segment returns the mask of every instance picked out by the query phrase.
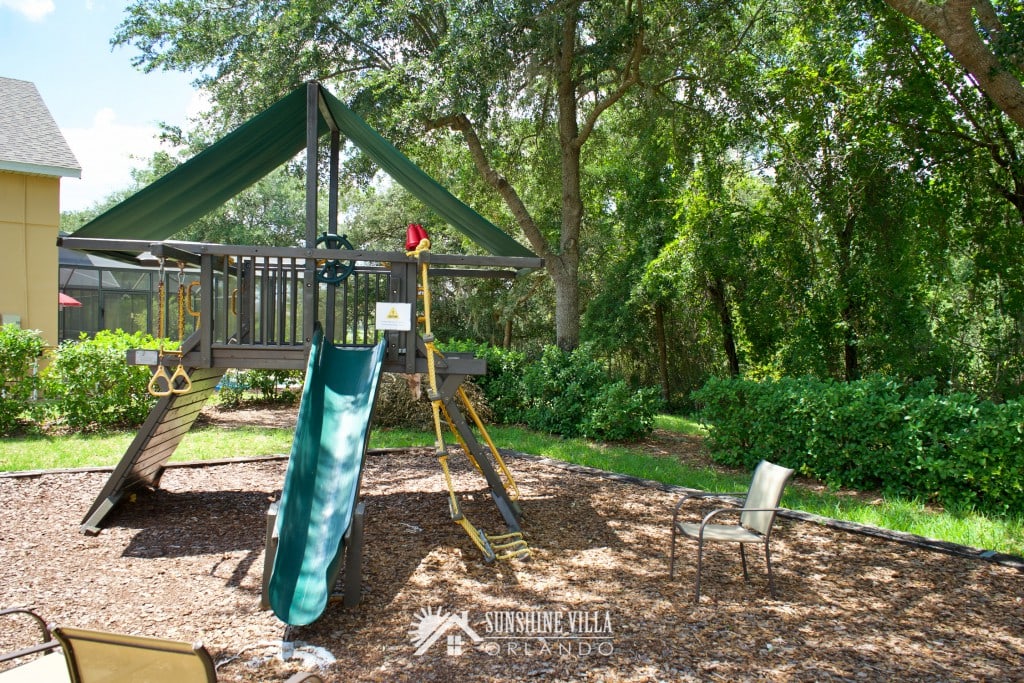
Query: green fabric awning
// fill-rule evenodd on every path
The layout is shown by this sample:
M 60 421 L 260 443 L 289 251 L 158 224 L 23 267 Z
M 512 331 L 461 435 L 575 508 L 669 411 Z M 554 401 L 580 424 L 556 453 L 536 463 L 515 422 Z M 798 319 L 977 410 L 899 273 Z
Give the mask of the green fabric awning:
M 169 238 L 291 159 L 306 147 L 306 86 L 301 86 L 205 150 L 83 226 L 71 236 L 78 237 L 161 241 Z M 349 140 L 392 178 L 457 229 L 494 255 L 535 257 L 532 252 L 450 193 L 368 125 L 362 118 L 321 86 L 320 95 L 341 135 Z M 323 135 L 331 129 L 320 107 L 318 134 Z

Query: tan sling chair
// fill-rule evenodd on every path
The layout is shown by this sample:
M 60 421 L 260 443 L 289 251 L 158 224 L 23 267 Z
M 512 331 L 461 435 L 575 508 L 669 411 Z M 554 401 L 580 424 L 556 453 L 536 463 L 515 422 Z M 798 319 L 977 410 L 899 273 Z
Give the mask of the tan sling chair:
M 152 637 L 132 636 L 66 627 L 50 628 L 37 614 L 25 609 L 0 609 L 0 616 L 26 614 L 40 629 L 42 642 L 0 655 L 0 663 L 38 653 L 43 655 L 26 663 L 0 673 L 0 683 L 64 683 L 186 683 L 215 682 L 217 678 L 212 658 L 203 645 Z M 287 683 L 323 683 L 317 674 L 300 672 L 287 679 Z
M 673 515 L 670 572 L 670 579 L 674 577 L 676 558 L 676 540 L 679 535 L 698 541 L 695 602 L 699 602 L 701 574 L 704 546 L 707 541 L 739 543 L 744 579 L 748 579 L 744 545 L 752 543 L 763 544 L 765 548 L 769 591 L 774 599 L 775 593 L 771 563 L 770 540 L 773 524 L 785 486 L 794 471 L 762 460 L 755 469 L 743 506 L 739 508 L 718 508 L 707 514 L 700 523 L 690 523 L 678 521 L 682 505 L 691 499 L 726 496 L 741 496 L 745 494 L 703 493 L 687 494 L 676 504 Z M 737 524 L 712 523 L 716 518 L 726 514 L 738 514 Z

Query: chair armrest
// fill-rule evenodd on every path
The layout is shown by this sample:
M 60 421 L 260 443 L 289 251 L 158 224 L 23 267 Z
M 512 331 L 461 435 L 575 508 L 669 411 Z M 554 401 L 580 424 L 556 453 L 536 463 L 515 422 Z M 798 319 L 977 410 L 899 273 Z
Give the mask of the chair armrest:
M 778 512 L 784 509 L 780 507 L 760 508 L 735 507 L 733 508 L 720 508 L 710 511 L 702 520 L 699 531 L 699 537 L 703 536 L 705 526 L 714 518 L 723 513 L 737 513 L 741 514 L 745 512 Z
M 687 501 L 693 499 L 699 499 L 719 497 L 736 497 L 745 496 L 746 492 L 731 493 L 705 492 L 686 493 L 676 504 L 673 511 L 673 525 L 677 522 L 680 510 Z
M 29 616 L 40 629 L 42 642 L 34 645 L 4 653 L 0 653 L 0 662 L 5 662 L 31 654 L 59 649 L 60 645 L 53 637 L 49 626 L 40 616 L 31 610 L 20 608 L 8 608 L 0 610 L 0 616 L 4 616 L 20 614 Z

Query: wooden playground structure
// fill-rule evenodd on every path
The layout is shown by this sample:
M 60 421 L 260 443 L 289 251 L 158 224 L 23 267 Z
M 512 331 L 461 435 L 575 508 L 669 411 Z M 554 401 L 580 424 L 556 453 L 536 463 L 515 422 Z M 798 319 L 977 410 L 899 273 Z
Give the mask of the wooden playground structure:
M 181 335 L 186 314 L 195 330 L 174 349 L 129 351 L 127 362 L 153 368 L 150 390 L 159 399 L 81 523 L 82 532 L 95 533 L 129 490 L 158 488 L 166 464 L 228 369 L 306 369 L 315 330 L 322 329 L 325 341 L 342 348 L 387 344 L 380 369 L 384 372 L 427 375 L 436 431 L 436 453 L 448 482 L 452 518 L 464 528 L 487 561 L 529 556 L 520 524 L 521 514 L 515 482 L 461 387 L 467 377 L 486 374 L 486 362 L 469 354 L 441 354 L 435 346 L 430 327 L 430 279 L 459 277 L 514 278 L 518 273 L 543 267 L 544 262 L 450 195 L 316 83 L 309 83 L 207 150 L 60 242 L 61 246 L 128 260 L 147 252 L 161 264 L 160 333 L 167 313 L 174 307 Z M 238 182 L 234 169 L 256 140 L 263 146 L 276 134 L 304 142 L 308 170 L 321 167 L 321 137 L 329 133 L 329 212 L 324 222 L 318 216 L 319 180 L 316 172 L 307 173 L 306 229 L 303 247 L 244 246 L 174 241 L 167 238 L 196 217 L 196 211 L 172 208 L 174 201 L 196 194 L 194 203 L 213 208 L 299 151 L 282 143 L 276 156 L 262 161 Z M 493 255 L 447 255 L 431 253 L 423 227 L 411 223 L 405 251 L 354 250 L 337 228 L 340 138 L 343 134 L 453 225 L 491 251 Z M 508 529 L 490 537 L 464 518 L 448 472 L 445 424 L 486 481 L 488 489 Z M 348 603 L 358 601 L 358 556 L 361 550 L 361 516 L 346 530 Z M 227 177 L 227 186 L 201 194 L 196 179 Z M 177 295 L 172 296 L 165 271 L 179 272 Z M 197 276 L 186 284 L 180 279 L 186 268 Z

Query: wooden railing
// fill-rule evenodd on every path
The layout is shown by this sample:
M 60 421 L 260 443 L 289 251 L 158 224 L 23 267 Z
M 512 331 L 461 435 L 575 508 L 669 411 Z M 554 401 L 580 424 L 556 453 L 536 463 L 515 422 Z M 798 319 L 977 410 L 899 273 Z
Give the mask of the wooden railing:
M 289 369 L 303 369 L 315 322 L 319 322 L 336 345 L 373 345 L 386 333 L 389 342 L 385 371 L 413 373 L 423 371 L 422 343 L 416 330 L 380 332 L 376 325 L 376 302 L 408 303 L 416 311 L 418 260 L 401 252 L 219 245 L 206 243 L 137 241 L 66 237 L 59 241 L 63 247 L 95 252 L 129 260 L 146 251 L 171 270 L 182 264 L 199 267 L 198 281 L 189 283 L 185 305 L 197 314 L 195 334 L 191 337 L 182 362 L 191 367 Z M 431 275 L 455 277 L 514 277 L 517 270 L 541 268 L 544 262 L 536 258 L 425 254 Z M 320 281 L 316 275 L 331 258 L 353 268 L 347 277 L 332 285 Z M 483 363 L 456 357 L 452 360 L 468 375 L 485 371 Z

